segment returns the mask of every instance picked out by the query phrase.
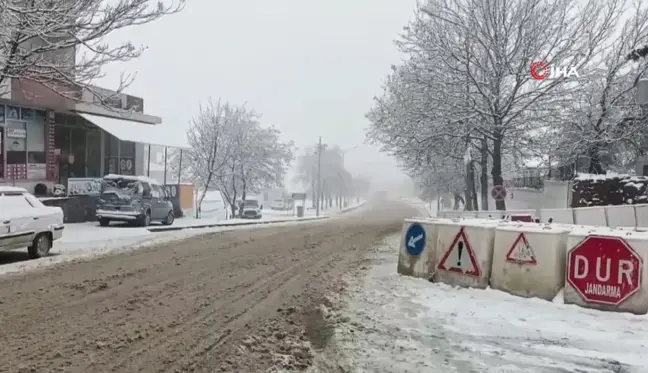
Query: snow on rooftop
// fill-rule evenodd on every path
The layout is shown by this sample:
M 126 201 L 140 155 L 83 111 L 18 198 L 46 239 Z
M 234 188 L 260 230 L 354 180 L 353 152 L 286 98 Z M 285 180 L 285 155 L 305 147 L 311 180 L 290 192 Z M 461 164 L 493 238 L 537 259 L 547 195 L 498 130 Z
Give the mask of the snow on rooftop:
M 648 178 L 641 176 L 633 176 L 626 174 L 621 174 L 614 172 L 609 171 L 605 174 L 598 174 L 578 173 L 574 180 L 575 181 L 600 181 L 616 179 L 623 179 L 629 182 L 634 182 L 643 183 L 648 181 Z
M 150 184 L 158 185 L 162 185 L 161 183 L 154 179 L 144 176 L 123 175 L 113 174 L 109 174 L 104 176 L 104 179 L 120 179 L 138 181 L 142 182 L 146 182 Z

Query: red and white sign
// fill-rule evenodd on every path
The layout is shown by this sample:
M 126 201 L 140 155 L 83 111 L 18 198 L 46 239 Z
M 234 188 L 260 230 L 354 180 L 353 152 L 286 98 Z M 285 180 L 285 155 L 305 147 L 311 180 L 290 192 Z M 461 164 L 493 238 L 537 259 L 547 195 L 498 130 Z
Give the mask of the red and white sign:
M 521 232 L 518 236 L 509 250 L 506 256 L 506 261 L 519 264 L 528 264 L 533 265 L 537 264 L 536 258 L 534 253 L 523 232 Z
M 507 195 L 507 192 L 505 187 L 501 185 L 495 185 L 491 190 L 491 196 L 494 200 L 499 201 L 504 201 Z
M 474 252 L 470 244 L 464 231 L 464 227 L 463 226 L 455 237 L 452 243 L 442 258 L 437 268 L 441 270 L 455 272 L 470 276 L 479 277 L 481 273 L 478 263 L 475 258 Z
M 613 305 L 619 305 L 635 293 L 641 288 L 643 265 L 643 260 L 629 245 L 622 237 L 598 236 L 592 235 L 587 237 L 568 254 L 568 272 L 567 281 L 582 297 L 586 302 Z

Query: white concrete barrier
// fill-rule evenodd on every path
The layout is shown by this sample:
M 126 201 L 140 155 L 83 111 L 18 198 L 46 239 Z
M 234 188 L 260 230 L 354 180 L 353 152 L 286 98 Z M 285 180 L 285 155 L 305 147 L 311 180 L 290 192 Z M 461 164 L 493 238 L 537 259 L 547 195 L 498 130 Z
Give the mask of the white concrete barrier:
M 601 226 L 605 227 L 607 224 L 605 209 L 604 207 L 585 207 L 573 209 L 574 213 L 574 223 L 578 225 Z
M 508 210 L 504 213 L 506 214 L 511 215 L 531 215 L 535 216 L 537 214 L 537 210 L 531 209 L 526 209 L 522 210 Z
M 541 209 L 539 218 L 540 218 L 541 223 L 548 223 L 551 218 L 553 223 L 570 224 L 574 224 L 574 218 L 573 209 L 569 208 L 570 209 Z
M 399 274 L 420 278 L 430 279 L 435 269 L 437 252 L 436 247 L 438 227 L 437 222 L 450 222 L 450 219 L 430 218 L 428 219 L 408 219 L 404 221 L 402 231 L 402 238 L 399 251 L 397 270 Z
M 445 218 L 461 218 L 463 212 L 461 211 L 449 210 L 447 211 L 442 211 L 441 216 Z
M 523 297 L 536 297 L 551 301 L 564 286 L 565 278 L 565 254 L 568 235 L 570 230 L 559 226 L 547 224 L 522 223 L 498 227 L 495 232 L 491 278 L 490 287 Z
M 568 237 L 566 261 L 566 281 L 564 293 L 564 299 L 566 304 L 576 304 L 583 307 L 622 312 L 631 312 L 637 314 L 648 314 L 648 276 L 646 265 L 648 258 L 648 232 L 643 232 L 590 227 L 590 229 L 582 228 L 575 228 Z
M 648 205 L 642 205 L 644 204 L 640 205 L 634 205 L 636 224 L 639 227 L 648 227 Z
M 459 286 L 481 288 L 486 288 L 489 283 L 492 263 L 493 247 L 496 226 L 507 223 L 498 220 L 467 219 L 459 221 L 438 222 L 438 230 L 437 251 L 438 263 L 433 277 L 434 281 Z
M 618 227 L 632 227 L 636 226 L 635 210 L 633 205 L 619 205 L 617 206 L 606 206 L 604 207 L 607 217 L 607 226 L 615 228 Z
M 506 213 L 506 211 L 491 210 L 489 211 L 478 211 L 476 215 L 477 218 L 486 219 L 496 219 L 498 220 L 502 218 Z

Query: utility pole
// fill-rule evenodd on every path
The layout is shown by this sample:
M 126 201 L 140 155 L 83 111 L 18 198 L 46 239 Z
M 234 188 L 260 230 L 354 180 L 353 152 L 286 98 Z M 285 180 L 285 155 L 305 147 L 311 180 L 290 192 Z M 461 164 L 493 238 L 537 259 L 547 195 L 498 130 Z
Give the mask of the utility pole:
M 320 214 L 320 210 L 321 184 L 321 167 L 322 145 L 322 140 L 320 135 L 318 143 L 318 156 L 317 179 L 317 184 L 316 207 L 316 216 L 318 216 L 318 218 Z

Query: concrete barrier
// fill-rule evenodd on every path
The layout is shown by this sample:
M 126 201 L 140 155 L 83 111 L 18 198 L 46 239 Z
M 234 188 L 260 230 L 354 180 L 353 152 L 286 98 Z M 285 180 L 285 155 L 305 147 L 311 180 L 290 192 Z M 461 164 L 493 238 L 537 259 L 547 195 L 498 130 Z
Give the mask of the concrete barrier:
M 578 225 L 599 226 L 607 227 L 607 219 L 604 207 L 585 207 L 573 209 L 574 215 L 574 223 Z
M 438 223 L 443 221 L 450 222 L 450 219 L 433 219 L 408 219 L 404 221 L 402 229 L 402 238 L 399 251 L 397 270 L 398 274 L 420 278 L 430 279 L 436 266 L 437 254 L 436 246 L 438 230 Z
M 559 292 L 563 288 L 565 280 L 565 255 L 568 236 L 570 230 L 560 226 L 545 224 L 529 224 L 525 223 L 497 227 L 495 234 L 491 278 L 490 283 L 493 288 L 524 297 L 536 297 L 551 301 Z
M 488 219 L 490 218 L 495 219 L 501 219 L 506 213 L 505 211 L 491 210 L 489 211 L 477 211 L 476 216 L 477 218 Z
M 639 227 L 648 227 L 648 205 L 635 205 L 634 207 L 635 213 L 636 225 Z
M 541 209 L 539 215 L 540 221 L 543 223 L 548 223 L 551 219 L 553 223 L 570 224 L 574 224 L 574 216 L 573 209 L 569 208 L 570 209 Z
M 535 216 L 537 214 L 537 210 L 531 209 L 519 209 L 517 210 L 506 210 L 505 214 L 510 215 L 533 215 Z
M 648 259 L 648 232 L 621 230 L 614 230 L 607 228 L 575 228 L 569 235 L 567 246 L 566 282 L 564 293 L 565 303 L 578 305 L 582 307 L 621 312 L 629 312 L 637 314 L 648 314 L 648 286 L 647 281 L 648 275 L 645 263 Z
M 604 207 L 607 218 L 607 226 L 615 228 L 618 227 L 636 227 L 635 207 L 631 205 L 619 205 L 617 206 L 608 206 Z
M 433 278 L 434 282 L 441 282 L 446 284 L 466 287 L 485 288 L 489 285 L 493 251 L 493 244 L 495 233 L 495 227 L 501 224 L 506 224 L 497 220 L 465 219 L 460 221 L 441 222 L 437 223 L 438 227 L 437 254 L 439 259 Z

